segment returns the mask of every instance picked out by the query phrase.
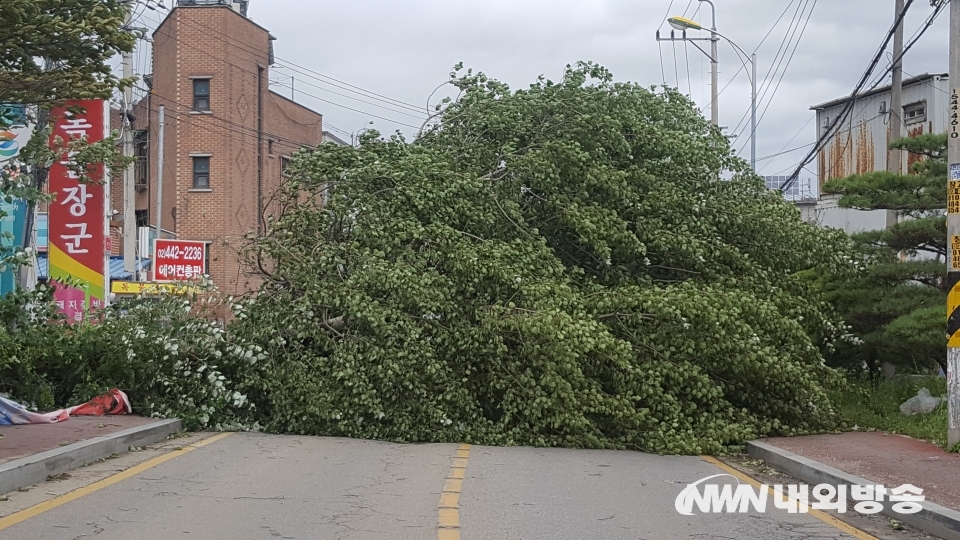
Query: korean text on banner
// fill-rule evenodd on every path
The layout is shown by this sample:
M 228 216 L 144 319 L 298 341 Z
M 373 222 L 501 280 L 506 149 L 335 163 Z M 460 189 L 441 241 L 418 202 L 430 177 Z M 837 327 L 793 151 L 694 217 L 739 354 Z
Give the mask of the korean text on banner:
M 170 282 L 196 280 L 201 278 L 205 273 L 206 243 L 197 241 L 191 241 L 159 239 L 155 241 L 153 266 L 154 270 L 154 281 L 161 282 Z
M 74 153 L 66 150 L 51 166 L 49 176 L 49 190 L 56 199 L 49 204 L 49 275 L 52 280 L 63 282 L 68 279 L 79 285 L 82 298 L 68 287 L 58 286 L 56 298 L 62 312 L 73 320 L 81 320 L 85 311 L 105 304 L 105 207 L 104 168 L 101 163 L 86 173 L 94 182 L 80 182 L 78 173 L 70 168 Z M 84 138 L 91 144 L 106 137 L 105 106 L 104 100 L 73 100 L 52 111 L 51 117 L 55 120 L 50 146 L 55 147 L 57 139 L 63 142 Z M 80 301 L 79 309 L 69 309 L 67 304 Z

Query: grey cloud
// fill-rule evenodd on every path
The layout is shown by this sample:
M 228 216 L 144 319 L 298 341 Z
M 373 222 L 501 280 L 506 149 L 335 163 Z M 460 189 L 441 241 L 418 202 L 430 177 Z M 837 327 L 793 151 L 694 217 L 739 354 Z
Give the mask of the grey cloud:
M 280 57 L 375 92 L 425 108 L 427 96 L 445 79 L 452 66 L 458 61 L 518 88 L 528 85 L 539 75 L 560 78 L 564 65 L 580 60 L 595 60 L 612 70 L 617 79 L 653 85 L 662 83 L 661 51 L 667 83 L 687 90 L 687 57 L 689 61 L 691 96 L 704 108 L 708 100 L 708 62 L 694 49 L 676 48 L 678 67 L 674 69 L 674 46 L 657 44 L 653 35 L 664 19 L 670 0 L 355 0 L 347 2 L 304 0 L 251 0 L 251 16 L 277 36 L 276 51 Z M 894 0 L 819 0 L 799 47 L 759 129 L 758 155 L 763 156 L 779 152 L 812 116 L 808 106 L 850 93 L 893 20 Z M 719 30 L 751 52 L 789 4 L 787 0 L 716 0 Z M 942 17 L 905 60 L 907 73 L 944 72 L 947 66 L 946 15 Z M 749 106 L 749 82 L 742 72 L 721 96 L 721 124 L 734 128 Z M 323 113 L 328 124 L 351 133 L 365 126 L 370 117 L 301 95 L 296 98 Z M 305 85 L 319 83 L 297 75 L 297 85 L 306 92 L 371 113 L 417 125 L 415 119 L 327 93 Z M 765 74 L 787 30 L 786 19 L 758 50 L 761 77 Z M 916 0 L 905 26 L 909 38 L 932 10 L 926 0 Z M 741 67 L 731 48 L 721 48 L 722 85 Z M 762 173 L 774 174 L 796 162 L 802 152 L 763 162 Z M 789 146 L 799 146 L 814 141 L 815 127 L 812 121 Z M 399 127 L 410 136 L 415 130 L 377 119 L 374 127 L 388 133 Z M 674 0 L 671 12 L 682 15 L 690 0 Z M 701 22 L 709 23 L 705 8 L 695 15 Z M 291 75 L 276 69 L 276 79 Z M 695 13 L 697 2 L 693 1 L 687 15 Z M 744 146 L 745 137 L 734 144 Z

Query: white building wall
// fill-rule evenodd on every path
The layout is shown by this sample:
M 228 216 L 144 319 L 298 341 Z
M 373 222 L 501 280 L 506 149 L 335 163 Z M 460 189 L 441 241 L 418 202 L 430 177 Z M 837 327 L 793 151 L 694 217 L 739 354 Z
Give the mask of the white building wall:
M 854 106 L 853 113 L 820 153 L 818 167 L 820 186 L 825 180 L 887 169 L 887 136 L 891 93 L 888 87 L 877 92 L 858 98 Z M 922 119 L 911 119 L 904 116 L 906 136 L 945 132 L 947 124 L 949 81 L 945 75 L 926 75 L 915 78 L 918 82 L 905 81 L 903 92 L 903 104 L 907 112 L 912 106 L 923 105 L 925 113 Z M 844 106 L 844 102 L 835 102 L 813 107 L 817 112 L 817 123 L 820 135 L 839 116 Z M 919 158 L 911 155 L 904 162 L 904 173 L 909 172 L 909 166 Z

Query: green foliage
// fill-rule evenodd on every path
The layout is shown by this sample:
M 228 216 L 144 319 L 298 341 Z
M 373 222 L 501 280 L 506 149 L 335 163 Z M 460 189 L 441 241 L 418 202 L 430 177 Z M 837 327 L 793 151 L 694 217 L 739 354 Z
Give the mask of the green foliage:
M 939 207 L 945 207 L 946 193 L 946 181 L 941 182 L 938 176 L 917 174 L 903 175 L 885 171 L 855 175 L 841 179 L 833 179 L 824 183 L 824 192 L 841 195 L 840 206 L 864 210 L 885 209 L 898 211 L 904 213 L 923 213 Z
M 947 406 L 943 403 L 930 413 L 906 416 L 901 413 L 899 408 L 902 403 L 915 396 L 921 388 L 928 388 L 932 395 L 937 397 L 946 395 L 946 379 L 939 377 L 919 377 L 909 376 L 880 381 L 864 379 L 854 379 L 850 386 L 841 391 L 832 391 L 831 395 L 840 408 L 848 424 L 858 430 L 877 429 L 905 435 L 915 438 L 930 441 L 944 448 L 947 443 Z
M 134 82 L 117 78 L 108 64 L 113 55 L 133 50 L 137 35 L 123 27 L 130 3 L 122 0 L 4 0 L 0 5 L 0 102 L 27 106 L 27 122 L 38 127 L 16 160 L 31 167 L 31 171 L 48 168 L 55 156 L 68 152 L 74 154 L 74 168 L 81 182 L 91 181 L 88 173 L 94 165 L 103 163 L 115 177 L 135 159 L 120 156 L 114 136 L 95 144 L 83 140 L 57 141 L 55 150 L 49 148 L 49 130 L 46 126 L 49 109 L 71 99 L 109 99 L 113 91 Z M 14 196 L 34 205 L 51 199 L 43 194 L 35 177 L 27 174 L 11 175 L 5 170 L 0 173 L 0 196 L 10 202 Z M 29 264 L 31 253 L 14 248 L 0 248 L 0 268 Z M 8 128 L 14 121 L 9 109 L 3 107 L 0 111 L 0 128 Z
M 111 306 L 96 323 L 69 325 L 58 316 L 51 298 L 53 289 L 42 287 L 35 292 L 18 291 L 0 300 L 0 391 L 10 392 L 14 398 L 43 410 L 81 403 L 115 386 L 127 391 L 137 413 L 149 416 L 182 418 L 190 429 L 210 427 L 229 428 L 241 426 L 249 417 L 252 406 L 224 375 L 219 365 L 248 366 L 264 359 L 262 350 L 254 346 L 242 346 L 229 341 L 225 330 L 196 313 L 197 300 L 171 296 L 127 302 Z
M 727 141 L 680 93 L 614 82 L 606 69 L 579 63 L 558 83 L 542 79 L 520 92 L 472 71 L 451 80 L 462 93 L 414 143 L 365 134 L 360 149 L 326 146 L 300 156 L 291 167 L 292 179 L 280 194 L 268 235 L 253 242 L 247 255 L 267 280 L 257 299 L 240 305 L 231 330 L 238 339 L 255 341 L 266 350 L 268 360 L 251 367 L 224 368 L 256 405 L 257 419 L 274 431 L 414 441 L 458 441 L 602 448 L 634 448 L 667 453 L 713 452 L 756 436 L 834 429 L 839 421 L 823 388 L 837 381 L 819 353 L 844 338 L 843 329 L 824 314 L 830 309 L 796 274 L 816 268 L 844 269 L 845 238 L 802 223 L 796 210 L 764 186 L 731 151 Z M 719 179 L 725 169 L 734 175 L 730 182 Z
M 862 346 L 843 345 L 829 356 L 830 364 L 856 369 L 866 364 L 869 373 L 878 374 L 881 363 L 888 362 L 903 368 L 923 371 L 940 366 L 946 369 L 946 347 L 945 326 L 947 229 L 944 214 L 946 207 L 946 135 L 925 135 L 896 141 L 893 146 L 928 158 L 914 164 L 912 174 L 900 175 L 887 172 L 876 172 L 828 181 L 824 187 L 825 191 L 841 195 L 839 205 L 863 210 L 882 209 L 894 210 L 906 219 L 883 231 L 871 231 L 852 235 L 863 265 L 857 276 L 826 276 L 821 283 L 827 297 L 862 342 Z
M 122 28 L 127 8 L 122 0 L 4 0 L 0 5 L 0 25 L 4 30 L 0 37 L 0 102 L 49 105 L 66 99 L 109 98 L 113 89 L 123 82 L 113 75 L 107 61 L 116 54 L 132 50 L 137 35 Z

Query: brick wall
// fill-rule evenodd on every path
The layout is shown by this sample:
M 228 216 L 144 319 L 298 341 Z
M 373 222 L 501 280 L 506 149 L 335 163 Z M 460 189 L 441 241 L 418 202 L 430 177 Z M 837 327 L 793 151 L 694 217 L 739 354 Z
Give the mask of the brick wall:
M 244 293 L 260 285 L 240 263 L 237 253 L 248 233 L 257 234 L 260 213 L 281 179 L 280 160 L 303 146 L 317 146 L 322 140 L 322 116 L 269 90 L 269 32 L 225 6 L 176 7 L 153 35 L 153 84 L 149 107 L 151 166 L 149 188 L 142 202 L 138 196 L 138 208 L 148 208 L 151 224 L 156 221 L 158 105 L 166 108 L 162 227 L 175 233 L 179 239 L 210 242 L 210 273 L 216 285 L 227 294 Z M 196 78 L 207 78 L 210 83 L 210 112 L 193 111 L 193 83 Z M 193 157 L 210 157 L 210 189 L 193 189 Z

